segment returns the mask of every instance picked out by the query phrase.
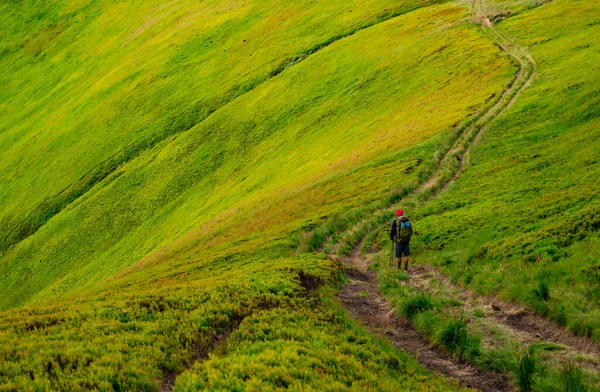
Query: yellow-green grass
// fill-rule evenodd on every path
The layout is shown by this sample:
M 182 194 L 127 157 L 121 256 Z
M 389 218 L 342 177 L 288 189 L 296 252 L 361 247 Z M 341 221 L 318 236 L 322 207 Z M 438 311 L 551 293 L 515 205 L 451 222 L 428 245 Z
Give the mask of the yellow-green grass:
M 4 240 L 0 260 L 0 309 L 0 339 L 0 386 L 9 389 L 155 390 L 167 372 L 184 373 L 177 379 L 176 389 L 257 387 L 264 390 L 287 386 L 307 389 L 458 390 L 457 384 L 424 372 L 413 360 L 372 337 L 350 320 L 332 300 L 340 273 L 325 256 L 295 254 L 292 250 L 305 230 L 338 213 L 373 203 L 390 203 L 398 189 L 415 184 L 435 163 L 453 135 L 452 128 L 492 100 L 513 77 L 516 67 L 471 21 L 467 7 L 457 4 L 434 5 L 406 13 L 430 2 L 364 2 L 240 3 L 212 1 L 193 4 L 174 2 L 158 7 L 156 3 L 24 3 L 20 18 L 7 3 L 0 62 L 11 68 L 1 81 L 8 86 L 0 99 L 0 203 Z M 295 55 L 309 54 L 296 64 Z M 48 196 L 48 204 L 34 210 Z
M 254 237 L 257 244 L 284 237 L 320 217 L 384 197 L 391 189 L 417 179 L 418 169 L 405 176 L 404 170 L 420 161 L 430 161 L 435 149 L 444 141 L 453 125 L 470 114 L 499 92 L 515 70 L 508 60 L 470 21 L 467 9 L 458 5 L 431 6 L 384 22 L 330 45 L 245 94 L 191 129 L 159 143 L 118 170 L 51 219 L 40 230 L 5 252 L 0 270 L 4 274 L 0 307 L 10 307 L 32 301 L 36 302 L 102 283 L 108 278 L 144 257 L 168 263 L 174 253 L 193 254 L 205 248 Z
M 556 0 L 501 22 L 498 28 L 529 49 L 538 64 L 533 85 L 522 94 L 516 104 L 491 126 L 483 140 L 471 153 L 470 164 L 459 180 L 437 199 L 413 213 L 418 233 L 415 244 L 421 261 L 444 265 L 443 270 L 459 282 L 486 293 L 496 293 L 509 300 L 522 302 L 574 332 L 600 341 L 600 302 L 598 253 L 600 220 L 599 126 L 600 44 L 596 38 L 600 33 L 599 5 L 594 2 Z
M 167 373 L 179 373 L 199 360 L 197 365 L 177 381 L 176 390 L 197 390 L 202 387 L 235 389 L 243 386 L 268 390 L 286 386 L 314 390 L 376 389 L 393 390 L 460 390 L 456 384 L 423 371 L 414 360 L 367 334 L 365 330 L 348 320 L 339 307 L 330 301 L 336 269 L 322 256 L 287 257 L 283 254 L 261 252 L 213 262 L 203 267 L 202 278 L 173 287 L 161 288 L 138 287 L 127 292 L 117 292 L 39 307 L 25 307 L 0 314 L 0 388 L 6 390 L 157 390 Z M 230 268 L 234 262 L 239 268 Z
M 28 236 L 69 203 L 120 166 L 171 135 L 187 130 L 236 97 L 264 81 L 270 74 L 299 55 L 316 48 L 330 40 L 386 18 L 433 2 L 426 0 L 348 2 L 337 1 L 317 2 L 305 1 L 289 4 L 278 2 L 233 2 L 225 4 L 219 0 L 196 2 L 173 1 L 167 4 L 159 1 L 112 4 L 104 2 L 43 2 L 31 0 L 16 6 L 8 2 L 1 6 L 2 24 L 0 58 L 2 90 L 0 94 L 0 246 L 2 250 Z

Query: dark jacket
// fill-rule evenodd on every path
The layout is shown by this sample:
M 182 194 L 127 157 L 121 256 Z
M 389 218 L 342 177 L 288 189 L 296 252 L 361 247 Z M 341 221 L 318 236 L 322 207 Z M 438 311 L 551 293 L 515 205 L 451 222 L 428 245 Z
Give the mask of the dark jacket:
M 404 216 L 401 217 L 393 219 L 390 230 L 390 239 L 395 242 L 396 242 L 397 229 L 397 225 L 396 221 L 398 220 L 401 222 L 405 222 L 410 220 Z M 410 242 L 410 239 L 407 241 Z M 412 230 L 411 228 L 411 232 L 412 234 Z

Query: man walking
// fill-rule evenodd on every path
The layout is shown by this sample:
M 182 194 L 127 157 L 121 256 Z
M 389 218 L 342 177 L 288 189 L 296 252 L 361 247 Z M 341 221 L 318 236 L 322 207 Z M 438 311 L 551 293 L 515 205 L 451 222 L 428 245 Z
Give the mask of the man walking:
M 404 268 L 408 273 L 408 267 L 410 252 L 409 244 L 412 234 L 412 226 L 409 220 L 404 215 L 403 210 L 396 210 L 396 217 L 392 222 L 390 230 L 390 238 L 395 244 L 395 256 L 397 260 L 398 269 L 402 269 L 402 257 L 405 256 L 404 264 Z

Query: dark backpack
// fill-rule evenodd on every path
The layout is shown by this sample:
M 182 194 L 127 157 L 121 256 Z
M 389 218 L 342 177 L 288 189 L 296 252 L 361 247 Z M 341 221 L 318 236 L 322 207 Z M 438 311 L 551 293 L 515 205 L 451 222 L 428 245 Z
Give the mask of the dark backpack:
M 400 244 L 404 244 L 409 243 L 413 232 L 411 223 L 403 216 L 404 220 L 396 219 L 396 242 Z

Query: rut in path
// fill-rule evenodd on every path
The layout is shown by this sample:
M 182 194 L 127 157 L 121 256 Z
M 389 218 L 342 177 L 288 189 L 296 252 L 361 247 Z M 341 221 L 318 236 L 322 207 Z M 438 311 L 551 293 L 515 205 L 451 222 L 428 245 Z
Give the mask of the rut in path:
M 401 283 L 419 292 L 432 293 L 436 291 L 442 291 L 441 295 L 460 301 L 464 309 L 470 311 L 477 308 L 483 311 L 483 315 L 478 319 L 488 324 L 499 326 L 525 345 L 538 342 L 549 342 L 564 346 L 565 350 L 555 352 L 555 356 L 566 360 L 575 355 L 589 360 L 579 362 L 582 366 L 596 372 L 600 372 L 600 347 L 589 339 L 581 336 L 576 336 L 550 321 L 535 314 L 518 305 L 505 302 L 495 297 L 479 295 L 469 290 L 451 283 L 449 278 L 439 272 L 436 267 L 425 265 L 416 265 L 410 269 L 410 279 Z
M 365 261 L 359 254 L 360 244 L 354 247 L 351 257 L 343 260 L 348 267 L 346 271 L 351 283 L 346 284 L 337 295 L 338 299 L 354 318 L 358 320 L 372 332 L 388 339 L 400 350 L 409 353 L 427 368 L 455 379 L 465 386 L 486 391 L 508 391 L 513 390 L 506 376 L 498 373 L 476 369 L 467 364 L 458 362 L 455 358 L 441 349 L 431 345 L 429 341 L 419 334 L 408 321 L 395 315 L 393 309 L 380 292 L 376 272 L 367 270 Z
M 352 281 L 342 289 L 338 296 L 343 306 L 356 318 L 361 321 L 373 332 L 387 336 L 399 349 L 411 353 L 425 366 L 461 381 L 464 385 L 484 390 L 511 390 L 504 376 L 489 372 L 479 372 L 463 364 L 456 363 L 454 358 L 429 347 L 429 343 L 412 328 L 409 322 L 397 317 L 387 301 L 379 293 L 375 271 L 367 271 L 367 261 L 359 256 L 360 243 L 354 246 L 351 257 L 343 260 L 349 266 L 348 274 Z M 557 325 L 518 306 L 504 302 L 492 297 L 477 296 L 468 290 L 451 284 L 448 278 L 442 275 L 433 267 L 420 265 L 411 269 L 410 280 L 403 283 L 414 289 L 422 291 L 431 291 L 431 280 L 435 280 L 468 308 L 483 306 L 488 309 L 485 321 L 502 327 L 524 345 L 540 341 L 555 343 L 565 347 L 557 356 L 562 359 L 582 355 L 589 358 L 580 365 L 595 372 L 600 371 L 600 347 L 589 339 L 575 336 Z M 463 170 L 471 148 L 493 120 L 504 113 L 530 83 L 535 70 L 535 62 L 529 54 L 504 35 L 495 30 L 491 21 L 484 14 L 481 0 L 475 0 L 473 4 L 474 14 L 489 37 L 520 64 L 520 68 L 514 80 L 491 107 L 483 112 L 473 124 L 460 132 L 454 144 L 443 156 L 433 174 L 409 196 L 416 197 L 421 196 L 425 203 L 432 197 L 446 190 L 449 185 L 458 179 Z M 365 219 L 354 227 L 353 232 L 373 228 L 373 220 Z M 345 233 L 345 239 L 352 238 L 351 234 Z M 380 210 L 376 214 L 386 213 Z
M 342 288 L 338 295 L 339 300 L 352 316 L 363 323 L 368 329 L 377 334 L 387 336 L 396 347 L 411 354 L 422 364 L 428 368 L 458 380 L 465 386 L 486 391 L 509 391 L 513 388 L 505 375 L 489 371 L 484 371 L 459 362 L 449 354 L 439 348 L 431 347 L 430 343 L 415 330 L 408 321 L 395 315 L 393 309 L 379 291 L 378 280 L 375 272 L 367 270 L 367 263 L 360 255 L 361 241 L 354 246 L 350 258 L 345 258 L 344 263 L 349 267 L 347 273 L 351 281 Z M 427 199 L 446 190 L 449 185 L 458 179 L 464 168 L 464 162 L 475 142 L 493 120 L 504 113 L 530 83 L 535 69 L 535 61 L 523 50 L 502 34 L 496 31 L 491 22 L 483 12 L 482 0 L 473 0 L 474 15 L 490 39 L 519 63 L 519 70 L 514 79 L 493 104 L 476 115 L 471 124 L 458 130 L 456 138 L 452 146 L 442 157 L 432 175 L 410 195 L 414 197 L 423 196 Z M 356 225 L 354 229 L 367 227 L 371 222 L 367 219 Z M 379 215 L 385 212 L 379 211 Z

